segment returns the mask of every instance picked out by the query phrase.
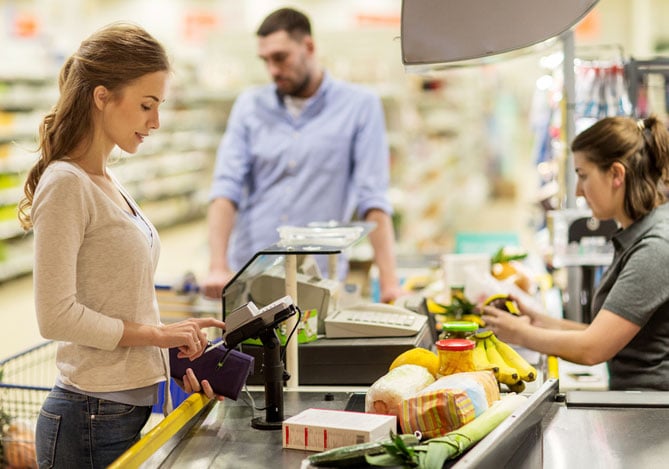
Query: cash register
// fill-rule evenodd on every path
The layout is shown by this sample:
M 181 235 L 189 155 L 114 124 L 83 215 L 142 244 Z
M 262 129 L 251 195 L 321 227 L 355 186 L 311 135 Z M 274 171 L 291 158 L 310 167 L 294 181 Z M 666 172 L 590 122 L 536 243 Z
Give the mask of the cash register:
M 390 364 L 396 356 L 413 347 L 430 348 L 433 342 L 425 314 L 398 307 L 368 303 L 351 308 L 339 309 L 337 303 L 340 282 L 311 275 L 298 274 L 296 306 L 302 311 L 317 309 L 319 321 L 317 340 L 298 344 L 299 385 L 369 385 L 385 374 Z M 305 245 L 284 245 L 276 244 L 256 253 L 225 287 L 222 294 L 223 319 L 238 307 L 250 301 L 261 308 L 285 294 L 285 256 L 298 255 L 333 255 L 342 252 L 336 247 Z M 240 345 L 241 351 L 255 357 L 255 371 L 248 379 L 247 384 L 262 384 L 263 348 L 256 343 L 246 341 Z

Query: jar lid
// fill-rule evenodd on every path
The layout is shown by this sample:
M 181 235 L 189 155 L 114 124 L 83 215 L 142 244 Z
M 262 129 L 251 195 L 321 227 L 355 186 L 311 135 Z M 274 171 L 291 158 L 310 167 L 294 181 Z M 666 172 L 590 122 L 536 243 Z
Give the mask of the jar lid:
M 442 328 L 445 330 L 455 332 L 473 332 L 478 330 L 479 326 L 477 323 L 470 321 L 451 321 L 443 323 Z
M 460 351 L 473 350 L 475 347 L 475 342 L 471 340 L 467 339 L 441 339 L 436 342 L 436 346 L 438 350 L 455 351 Z

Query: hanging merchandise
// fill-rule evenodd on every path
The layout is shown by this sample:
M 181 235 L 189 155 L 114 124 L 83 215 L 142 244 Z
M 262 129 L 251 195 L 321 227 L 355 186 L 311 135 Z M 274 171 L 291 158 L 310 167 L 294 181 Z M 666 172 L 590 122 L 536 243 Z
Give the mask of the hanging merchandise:
M 630 115 L 632 109 L 625 85 L 624 68 L 622 62 L 602 62 L 598 61 L 590 62 L 577 60 L 575 64 L 576 84 L 576 96 L 575 119 L 584 118 L 598 120 L 607 116 L 624 115 Z
M 537 229 L 543 228 L 546 222 L 545 213 L 560 207 L 561 170 L 562 166 L 561 160 L 566 151 L 564 136 L 565 115 L 564 102 L 563 53 L 553 53 L 542 58 L 540 62 L 547 73 L 537 80 L 532 107 L 531 121 L 535 137 L 534 155 L 539 179 L 537 202 L 543 210 L 541 220 L 537 220 Z M 616 45 L 591 46 L 576 52 L 583 57 L 574 59 L 575 90 L 574 103 L 574 121 L 577 133 L 604 117 L 619 115 L 631 115 L 633 109 L 626 84 L 626 67 L 620 47 Z

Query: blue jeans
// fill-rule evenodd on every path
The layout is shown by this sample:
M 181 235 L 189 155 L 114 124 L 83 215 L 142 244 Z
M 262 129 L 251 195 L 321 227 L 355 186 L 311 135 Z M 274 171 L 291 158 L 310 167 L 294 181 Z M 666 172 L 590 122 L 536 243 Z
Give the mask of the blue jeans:
M 54 387 L 45 400 L 38 417 L 36 431 L 36 450 L 37 460 L 40 468 L 105 468 L 140 439 L 140 433 L 151 413 L 151 407 L 142 407 L 123 404 L 96 398 Z

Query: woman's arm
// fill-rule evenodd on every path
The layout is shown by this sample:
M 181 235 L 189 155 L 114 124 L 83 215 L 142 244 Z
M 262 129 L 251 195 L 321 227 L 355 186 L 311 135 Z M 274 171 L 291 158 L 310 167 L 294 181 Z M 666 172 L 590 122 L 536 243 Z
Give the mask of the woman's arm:
M 225 322 L 212 318 L 192 318 L 167 325 L 154 326 L 124 321 L 123 335 L 117 345 L 122 347 L 151 345 L 163 348 L 179 347 L 180 353 L 180 358 L 189 358 L 193 359 L 200 355 L 207 346 L 207 335 L 204 329 L 210 327 L 225 328 Z
M 549 355 L 554 355 L 574 363 L 586 365 L 593 365 L 609 360 L 625 347 L 640 330 L 639 326 L 608 310 L 601 310 L 591 324 L 580 330 L 572 329 L 549 329 L 542 327 L 538 327 L 520 318 L 495 308 L 485 307 L 483 313 L 483 319 L 488 327 L 502 340 L 512 343 Z
M 568 330 L 581 330 L 586 329 L 587 325 L 579 322 L 566 319 L 552 317 L 542 312 L 538 305 L 532 301 L 515 295 L 509 295 L 509 299 L 515 302 L 518 306 L 521 315 L 528 317 L 533 326 L 549 329 Z

